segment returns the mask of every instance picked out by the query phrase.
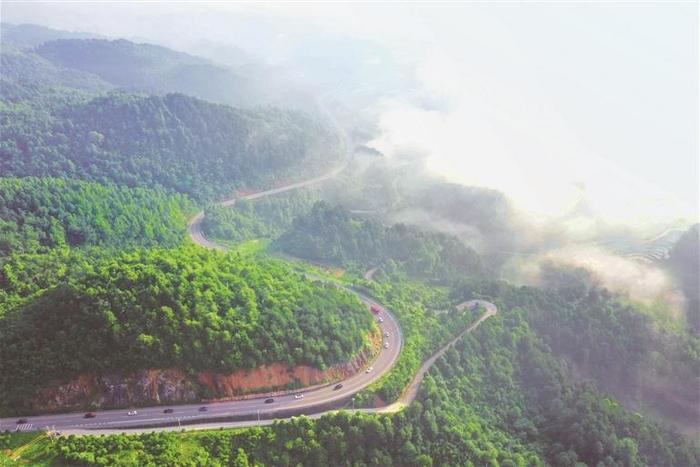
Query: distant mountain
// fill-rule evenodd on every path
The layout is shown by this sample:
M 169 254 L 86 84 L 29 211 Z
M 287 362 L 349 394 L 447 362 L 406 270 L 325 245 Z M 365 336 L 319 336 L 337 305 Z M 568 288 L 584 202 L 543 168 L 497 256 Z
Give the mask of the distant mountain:
M 270 109 L 251 111 L 229 107 L 260 107 L 264 101 L 251 83 L 259 80 L 245 78 L 208 60 L 155 45 L 139 44 L 125 40 L 81 39 L 52 39 L 75 34 L 38 27 L 10 27 L 3 33 L 9 42 L 38 45 L 32 48 L 22 48 L 4 44 L 1 51 L 0 130 L 3 136 L 0 142 L 0 172 L 4 176 L 68 177 L 103 183 L 107 182 L 133 186 L 160 186 L 169 190 L 187 193 L 200 200 L 220 197 L 238 187 L 269 183 L 281 178 L 332 165 L 339 159 L 338 137 L 311 118 L 298 112 Z
M 256 104 L 254 86 L 248 81 L 227 68 L 216 65 L 205 59 L 174 51 L 165 47 L 149 44 L 139 44 L 125 40 L 73 39 L 63 39 L 42 43 L 31 51 L 58 66 L 92 74 L 111 84 L 124 90 L 144 92 L 152 94 L 182 93 L 213 102 L 239 106 L 248 106 Z
M 111 89 L 115 86 L 100 79 L 97 75 L 59 66 L 33 53 L 11 48 L 4 48 L 0 54 L 0 67 L 3 71 L 0 75 L 0 96 L 5 99 L 14 100 L 35 96 L 45 92 L 50 88 L 70 89 L 93 92 L 103 92 Z
M 97 38 L 102 37 L 95 34 L 80 32 L 74 32 L 59 30 L 32 24 L 23 24 L 17 25 L 4 22 L 0 24 L 0 41 L 5 49 L 8 45 L 21 49 L 34 47 L 44 42 L 61 39 L 81 39 Z

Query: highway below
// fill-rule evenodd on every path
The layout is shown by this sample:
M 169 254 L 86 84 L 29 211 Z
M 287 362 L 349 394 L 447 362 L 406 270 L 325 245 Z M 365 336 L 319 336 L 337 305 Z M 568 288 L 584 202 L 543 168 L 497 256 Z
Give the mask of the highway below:
M 148 431 L 154 426 L 167 425 L 176 428 L 198 422 L 250 419 L 261 420 L 305 413 L 336 407 L 351 399 L 353 395 L 373 383 L 390 370 L 400 355 L 402 340 L 401 330 L 397 319 L 376 301 L 348 288 L 344 288 L 359 297 L 367 306 L 376 305 L 382 310 L 376 317 L 383 338 L 382 344 L 374 361 L 354 375 L 342 381 L 297 391 L 262 395 L 256 398 L 206 403 L 156 406 L 136 409 L 136 414 L 128 415 L 129 410 L 122 409 L 94 411 L 94 418 L 86 418 L 84 412 L 23 417 L 23 423 L 19 424 L 17 418 L 0 418 L 0 429 L 14 429 L 20 424 L 25 431 L 49 429 L 67 433 L 84 432 L 105 432 L 141 430 Z M 334 176 L 345 168 L 346 163 L 321 176 L 284 186 L 222 201 L 219 205 L 232 207 L 238 199 L 257 199 L 321 182 Z M 200 212 L 192 218 L 188 226 L 188 232 L 192 240 L 204 248 L 224 250 L 225 248 L 207 239 L 201 229 L 204 212 Z
M 382 309 L 376 319 L 383 318 L 378 325 L 383 336 L 383 344 L 375 360 L 356 374 L 342 381 L 308 388 L 304 390 L 280 392 L 237 400 L 190 404 L 166 405 L 138 408 L 136 414 L 129 415 L 126 409 L 103 410 L 95 411 L 95 418 L 85 418 L 85 412 L 24 417 L 23 424 L 18 424 L 18 418 L 0 418 L 0 431 L 21 426 L 23 430 L 53 430 L 68 434 L 86 434 L 128 432 L 134 433 L 158 430 L 177 430 L 181 428 L 200 429 L 223 427 L 242 427 L 263 424 L 301 414 L 317 416 L 330 412 L 351 401 L 353 395 L 375 382 L 391 369 L 399 357 L 403 343 L 401 329 L 396 317 L 379 303 L 353 289 L 344 287 L 348 291 L 356 294 L 368 307 L 374 305 Z M 357 411 L 384 413 L 396 411 L 411 403 L 415 398 L 425 373 L 440 356 L 463 335 L 473 330 L 483 321 L 497 312 L 494 304 L 481 300 L 472 300 L 457 305 L 458 309 L 476 304 L 486 310 L 474 323 L 425 361 L 398 401 L 386 407 L 373 409 L 357 409 Z M 344 165 L 324 175 L 290 185 L 225 200 L 219 204 L 232 207 L 237 199 L 255 199 L 276 194 L 317 183 L 331 178 L 343 169 Z M 200 228 L 205 214 L 200 211 L 189 223 L 188 232 L 192 240 L 204 248 L 225 250 L 225 248 L 207 239 Z M 307 276 L 314 280 L 324 280 L 319 277 Z
M 85 434 L 128 432 L 133 433 L 159 430 L 198 429 L 224 427 L 241 427 L 263 424 L 301 414 L 319 416 L 348 404 L 355 394 L 378 380 L 391 369 L 399 357 L 403 343 L 401 328 L 395 316 L 379 303 L 351 288 L 344 287 L 347 291 L 356 294 L 369 308 L 373 304 L 381 309 L 376 318 L 383 337 L 382 344 L 375 359 L 357 373 L 340 382 L 316 386 L 296 391 L 283 391 L 233 400 L 191 404 L 164 405 L 138 408 L 134 414 L 125 409 L 104 410 L 94 411 L 94 417 L 86 418 L 84 412 L 32 416 L 0 419 L 0 430 L 54 430 L 62 433 Z M 460 337 L 476 328 L 481 322 L 497 312 L 495 305 L 481 300 L 464 302 L 458 308 L 477 303 L 486 310 L 475 322 L 432 356 L 423 364 L 398 402 L 383 408 L 357 410 L 364 412 L 389 412 L 399 410 L 414 400 L 423 377 L 433 363 Z M 220 206 L 233 206 L 238 199 L 252 200 L 319 183 L 333 177 L 347 167 L 352 150 L 348 148 L 348 156 L 341 165 L 322 175 L 291 184 L 238 197 L 233 196 L 220 202 Z M 201 227 L 205 216 L 203 211 L 193 217 L 188 224 L 188 234 L 193 241 L 204 248 L 222 250 L 226 248 L 206 238 Z M 324 280 L 319 277 L 307 276 L 314 280 Z M 367 279 L 372 280 L 372 269 Z
M 137 415 L 128 415 L 127 409 L 104 410 L 94 411 L 95 418 L 84 418 L 85 412 L 24 417 L 31 430 L 51 429 L 65 433 L 81 433 L 139 431 L 151 431 L 153 426 L 166 425 L 176 429 L 193 423 L 222 422 L 237 420 L 259 420 L 287 417 L 293 414 L 312 413 L 320 409 L 331 408 L 350 399 L 356 393 L 374 382 L 391 369 L 400 354 L 402 339 L 400 327 L 395 317 L 384 309 L 379 315 L 384 319 L 379 325 L 383 335 L 388 334 L 383 341 L 389 344 L 387 350 L 382 346 L 375 360 L 369 364 L 373 368 L 368 372 L 364 369 L 341 382 L 342 387 L 335 389 L 338 382 L 274 396 L 264 396 L 248 399 L 206 403 L 156 406 L 137 409 Z M 0 431 L 7 429 L 14 430 L 17 424 L 17 418 L 0 418 Z M 380 306 L 368 297 L 358 294 L 365 303 Z M 219 426 L 211 423 L 210 428 Z M 265 403 L 272 397 L 273 402 Z M 295 398 L 300 393 L 302 398 Z

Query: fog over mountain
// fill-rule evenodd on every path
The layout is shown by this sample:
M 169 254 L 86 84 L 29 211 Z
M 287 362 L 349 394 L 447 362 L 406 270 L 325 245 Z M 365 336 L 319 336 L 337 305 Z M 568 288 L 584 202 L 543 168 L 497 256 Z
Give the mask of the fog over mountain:
M 540 217 L 568 216 L 568 229 L 594 233 L 594 222 L 631 223 L 654 229 L 660 222 L 697 219 L 697 73 L 696 10 L 690 4 L 655 10 L 627 5 L 561 5 L 555 9 L 530 4 L 516 9 L 467 5 L 436 8 L 334 5 L 319 9 L 296 5 L 282 8 L 213 4 L 207 9 L 181 5 L 104 6 L 65 4 L 41 8 L 27 4 L 7 7 L 4 18 L 11 22 L 45 19 L 47 26 L 154 40 L 182 50 L 201 50 L 203 41 L 222 45 L 213 54 L 241 62 L 252 59 L 274 66 L 292 63 L 307 81 L 323 86 L 346 84 L 358 95 L 372 93 L 374 98 L 364 109 L 377 116 L 381 133 L 372 144 L 390 155 L 408 148 L 425 151 L 430 169 L 458 182 L 503 190 L 524 212 Z M 414 93 L 397 95 L 396 84 L 410 87 Z M 251 58 L 241 59 L 241 49 Z M 595 19 L 595 31 L 587 26 Z
M 644 295 L 671 296 L 665 271 L 621 257 L 622 253 L 673 226 L 682 230 L 698 220 L 697 8 L 689 4 L 657 9 L 626 5 L 559 5 L 554 9 L 532 3 L 512 9 L 481 5 L 406 6 L 402 7 L 336 4 L 318 8 L 305 5 L 275 7 L 213 3 L 207 6 L 186 4 L 161 5 L 13 4 L 4 9 L 4 20 L 16 23 L 29 21 L 63 29 L 156 42 L 189 53 L 202 53 L 216 62 L 233 66 L 235 74 L 254 80 L 259 88 L 282 89 L 267 101 L 286 105 L 308 101 L 304 96 L 326 92 L 364 121 L 369 131 L 367 145 L 401 164 L 405 154 L 421 160 L 420 167 L 446 181 L 503 193 L 507 220 L 511 233 L 496 240 L 466 212 L 445 217 L 414 204 L 393 214 L 394 220 L 413 222 L 457 234 L 468 244 L 489 253 L 515 254 L 510 269 L 516 277 L 530 277 L 519 269 L 518 257 L 566 258 L 566 262 L 599 271 L 603 281 L 624 262 L 631 290 L 644 289 Z

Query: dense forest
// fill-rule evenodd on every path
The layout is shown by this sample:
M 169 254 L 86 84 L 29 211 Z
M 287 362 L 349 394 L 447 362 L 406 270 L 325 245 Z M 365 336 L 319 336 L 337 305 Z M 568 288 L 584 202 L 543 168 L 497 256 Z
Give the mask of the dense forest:
M 690 334 L 658 329 L 650 318 L 634 305 L 599 286 L 584 269 L 552 268 L 547 288 L 515 287 L 504 282 L 492 283 L 469 281 L 455 287 L 454 292 L 457 297 L 478 295 L 497 296 L 509 307 L 520 307 L 527 311 L 528 322 L 558 356 L 566 358 L 577 376 L 592 380 L 627 404 L 643 410 L 650 410 L 666 419 L 691 428 L 696 426 L 700 401 L 696 389 L 700 383 L 700 339 Z
M 184 195 L 167 193 L 162 189 L 129 188 L 103 185 L 95 183 L 63 179 L 31 178 L 0 178 L 0 256 L 20 252 L 44 252 L 52 248 L 68 246 L 96 245 L 123 248 L 127 246 L 173 246 L 183 242 L 188 215 L 194 211 L 193 203 Z
M 354 219 L 348 211 L 338 206 L 334 207 L 324 202 L 317 202 L 308 214 L 296 217 L 290 229 L 278 239 L 278 247 L 287 253 L 307 259 L 325 261 L 341 264 L 356 263 L 366 267 L 380 265 L 389 260 L 401 264 L 403 268 L 411 274 L 426 279 L 443 279 L 460 276 L 481 276 L 486 272 L 478 255 L 454 237 L 440 233 L 422 230 L 417 227 L 401 224 L 386 227 L 379 222 L 371 219 L 362 220 Z
M 272 109 L 248 111 L 212 104 L 182 95 L 168 95 L 164 97 L 147 97 L 125 94 L 110 94 L 84 102 L 68 105 L 52 113 L 23 103 L 0 106 L 0 130 L 3 136 L 0 146 L 0 172 L 5 176 L 44 176 L 66 177 L 133 186 L 158 186 L 188 194 L 197 200 L 212 199 L 231 193 L 235 187 L 254 186 L 292 175 L 303 168 L 306 174 L 315 167 L 336 164 L 340 154 L 336 137 L 317 122 L 296 112 Z
M 205 217 L 202 224 L 202 229 L 208 238 L 216 239 L 235 243 L 258 238 L 264 238 L 275 239 L 289 228 L 296 217 L 309 211 L 319 196 L 311 190 L 295 191 L 291 194 L 282 194 L 254 200 L 237 200 L 234 207 L 210 206 L 205 211 Z
M 91 247 L 84 249 L 55 248 L 43 253 L 13 253 L 6 256 L 0 256 L 0 318 L 8 311 L 13 309 L 32 297 L 43 293 L 63 280 L 69 275 L 77 273 L 84 265 L 94 261 L 96 257 L 111 253 L 111 250 L 104 250 Z
M 426 377 L 416 402 L 405 410 L 393 415 L 380 415 L 337 413 L 313 420 L 303 417 L 261 428 L 185 433 L 160 433 L 95 437 L 65 437 L 36 449 L 36 459 L 69 464 L 104 465 L 164 464 L 173 465 L 280 465 L 365 465 L 372 466 L 489 465 L 625 466 L 648 465 L 681 466 L 698 465 L 700 452 L 686 440 L 638 414 L 630 412 L 589 385 L 570 382 L 565 376 L 566 370 L 551 354 L 547 345 L 527 323 L 525 309 L 506 309 L 462 340 L 441 359 Z
M 695 465 L 700 458 L 700 452 L 677 434 L 626 410 L 591 386 L 570 382 L 545 343 L 528 324 L 525 309 L 502 307 L 500 314 L 460 341 L 438 364 L 433 385 L 428 379 L 422 392 L 426 402 L 433 398 L 442 399 L 458 407 L 473 407 L 488 424 L 506 432 L 526 445 L 535 446 L 550 465 L 574 466 L 578 461 L 590 465 Z
M 364 346 L 373 320 L 357 297 L 332 287 L 313 283 L 294 273 L 283 263 L 271 260 L 254 261 L 235 255 L 207 251 L 195 246 L 185 246 L 175 249 L 139 250 L 95 259 L 86 257 L 59 281 L 43 292 L 34 294 L 0 316 L 0 373 L 13 376 L 0 380 L 0 397 L 4 409 L 18 410 L 30 395 L 49 381 L 66 381 L 84 372 L 99 374 L 120 374 L 137 369 L 174 367 L 191 371 L 208 370 L 227 372 L 268 363 L 306 364 L 323 369 L 333 364 L 347 361 Z M 18 275 L 5 263 L 2 280 L 12 286 Z

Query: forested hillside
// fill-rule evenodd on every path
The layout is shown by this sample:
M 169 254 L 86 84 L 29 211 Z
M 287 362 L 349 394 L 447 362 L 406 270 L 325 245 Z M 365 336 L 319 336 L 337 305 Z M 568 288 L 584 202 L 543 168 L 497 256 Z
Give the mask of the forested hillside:
M 68 381 L 84 372 L 122 374 L 132 370 L 152 368 L 179 368 L 190 371 L 206 370 L 227 372 L 277 362 L 293 365 L 304 364 L 323 369 L 333 364 L 347 361 L 363 347 L 373 322 L 371 316 L 355 296 L 330 286 L 316 285 L 296 274 L 281 262 L 243 259 L 236 255 L 212 252 L 193 246 L 169 250 L 142 250 L 96 259 L 85 258 L 53 286 L 0 315 L 0 373 L 7 376 L 0 379 L 0 398 L 3 410 L 19 410 L 36 391 L 50 382 Z M 12 280 L 7 267 L 3 267 L 3 282 Z
M 250 111 L 212 104 L 182 95 L 153 96 L 149 97 L 116 93 L 83 102 L 72 102 L 54 111 L 23 104 L 0 105 L 0 130 L 3 136 L 0 146 L 0 173 L 6 176 L 66 177 L 131 186 L 163 187 L 173 191 L 184 192 L 198 200 L 210 200 L 230 193 L 237 187 L 258 186 L 301 173 L 308 173 L 337 163 L 341 154 L 337 137 L 317 122 L 296 112 L 274 109 Z
M 32 50 L 33 53 L 60 67 L 92 74 L 121 89 L 152 94 L 183 93 L 213 102 L 239 106 L 256 104 L 256 98 L 253 83 L 237 75 L 229 69 L 216 65 L 205 59 L 189 55 L 159 46 L 150 44 L 138 44 L 126 40 L 80 39 L 60 39 L 41 43 Z
M 569 382 L 562 367 L 544 342 L 528 324 L 526 309 L 504 307 L 499 315 L 462 340 L 440 360 L 424 381 L 417 401 L 405 410 L 394 415 L 334 414 L 315 420 L 300 418 L 263 428 L 229 431 L 145 434 L 133 436 L 81 437 L 61 438 L 54 446 L 45 440 L 43 449 L 37 448 L 37 460 L 94 465 L 160 464 L 179 465 L 312 465 L 372 465 L 393 466 L 468 465 L 642 466 L 691 466 L 700 462 L 698 449 L 680 436 L 624 408 L 589 385 Z
M 131 188 L 101 185 L 96 183 L 54 178 L 0 178 L 0 255 L 23 252 L 45 252 L 52 248 L 68 246 L 96 245 L 120 248 L 131 246 L 173 246 L 183 242 L 188 215 L 194 211 L 193 203 L 184 195 L 167 193 L 162 189 Z
M 69 276 L 79 273 L 85 265 L 90 263 L 103 254 L 108 255 L 113 251 L 94 248 L 81 249 L 59 248 L 54 248 L 44 253 L 12 253 L 6 256 L 0 256 L 0 319 L 7 311 L 15 309 L 26 300 L 42 294 L 48 289 L 65 280 Z
M 235 203 L 235 207 L 228 206 L 224 207 L 215 205 L 208 207 L 205 211 L 205 217 L 202 224 L 202 229 L 208 238 L 222 240 L 226 242 L 239 242 L 259 238 L 275 239 L 289 228 L 296 217 L 309 212 L 315 201 L 319 199 L 319 194 L 308 190 L 298 190 L 293 193 L 276 195 L 271 197 L 254 200 L 239 200 Z
M 308 214 L 296 218 L 290 230 L 280 237 L 277 245 L 287 253 L 312 260 L 328 261 L 340 264 L 355 263 L 365 266 L 377 266 L 389 260 L 400 263 L 405 270 L 414 275 L 427 279 L 445 279 L 460 276 L 479 276 L 484 274 L 485 270 L 478 255 L 455 238 L 444 234 L 422 230 L 417 227 L 397 224 L 387 228 L 377 221 L 353 219 L 350 213 L 341 207 L 333 207 L 326 203 L 318 202 Z
M 628 406 L 653 413 L 665 420 L 694 432 L 700 412 L 700 399 L 695 389 L 700 385 L 700 339 L 689 334 L 659 330 L 650 318 L 623 298 L 612 294 L 592 281 L 586 272 L 555 269 L 550 273 L 557 276 L 549 281 L 554 286 L 545 290 L 527 287 L 514 287 L 505 283 L 487 285 L 470 282 L 455 288 L 457 296 L 483 295 L 500 297 L 506 306 L 526 309 L 528 322 L 556 355 L 568 361 L 576 376 L 596 382 L 601 389 L 614 395 Z
M 32 99 L 36 102 L 44 102 L 59 89 L 63 94 L 68 91 L 86 93 L 95 93 L 108 91 L 112 86 L 93 75 L 75 70 L 59 67 L 36 55 L 5 46 L 0 52 L 0 66 L 2 70 L 0 77 L 0 96 L 3 100 L 16 101 Z
M 549 465 L 573 466 L 580 462 L 591 465 L 695 465 L 700 459 L 700 452 L 680 436 L 627 410 L 590 386 L 572 382 L 564 373 L 543 339 L 537 336 L 527 321 L 527 309 L 511 308 L 501 307 L 501 313 L 461 341 L 441 360 L 423 388 L 422 397 L 426 405 L 446 406 L 456 413 L 474 411 L 487 425 L 503 431 L 523 444 L 534 447 Z M 457 458 L 441 458 L 442 452 L 435 450 L 437 464 L 458 462 Z M 438 418 L 431 428 L 442 425 Z

